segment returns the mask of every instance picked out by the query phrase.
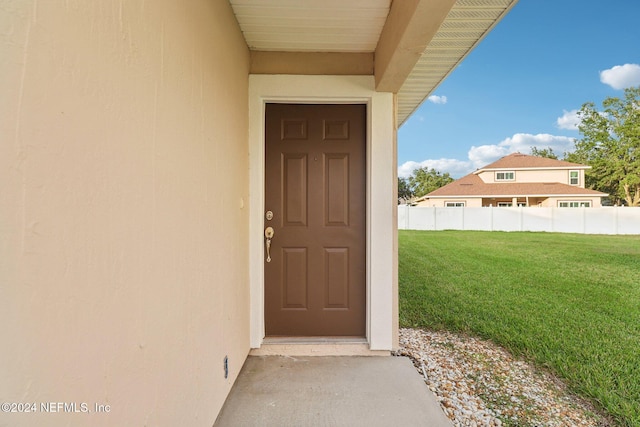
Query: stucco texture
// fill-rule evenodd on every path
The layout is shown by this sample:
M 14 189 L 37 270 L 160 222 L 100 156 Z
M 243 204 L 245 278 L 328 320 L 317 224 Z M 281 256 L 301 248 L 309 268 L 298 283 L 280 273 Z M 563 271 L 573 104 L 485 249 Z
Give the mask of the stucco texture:
M 0 355 L 0 402 L 59 402 L 110 406 L 110 413 L 41 412 L 33 414 L 0 413 L 0 425 L 168 425 L 211 426 L 249 350 L 248 221 L 248 86 L 249 54 L 228 2 L 204 0 L 100 0 L 3 1 L 0 8 L 0 312 L 3 334 Z M 223 358 L 228 355 L 230 376 L 224 379 Z

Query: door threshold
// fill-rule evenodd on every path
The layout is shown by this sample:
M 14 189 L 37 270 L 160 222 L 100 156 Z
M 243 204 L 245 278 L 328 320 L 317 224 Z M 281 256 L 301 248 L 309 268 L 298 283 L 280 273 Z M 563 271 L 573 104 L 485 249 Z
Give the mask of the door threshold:
M 346 343 L 359 344 L 367 344 L 367 339 L 363 337 L 344 337 L 340 336 L 334 337 L 315 337 L 265 337 L 262 344 L 335 344 L 342 344 Z
M 268 337 L 263 340 L 261 347 L 256 349 L 251 349 L 249 355 L 254 356 L 389 356 L 391 351 L 381 350 L 370 350 L 368 342 L 366 338 L 358 337 Z

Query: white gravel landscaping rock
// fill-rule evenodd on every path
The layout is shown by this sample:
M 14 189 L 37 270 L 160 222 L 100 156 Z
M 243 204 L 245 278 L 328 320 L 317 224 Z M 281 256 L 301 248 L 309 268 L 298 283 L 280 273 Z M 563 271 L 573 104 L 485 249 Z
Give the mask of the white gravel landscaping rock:
M 456 426 L 594 426 L 607 426 L 611 425 L 606 419 L 595 413 L 589 404 L 570 394 L 560 381 L 522 361 L 515 360 L 511 355 L 491 342 L 445 332 L 436 332 L 413 329 L 400 329 L 400 348 L 398 354 L 410 357 L 432 391 L 436 396 L 443 410 Z

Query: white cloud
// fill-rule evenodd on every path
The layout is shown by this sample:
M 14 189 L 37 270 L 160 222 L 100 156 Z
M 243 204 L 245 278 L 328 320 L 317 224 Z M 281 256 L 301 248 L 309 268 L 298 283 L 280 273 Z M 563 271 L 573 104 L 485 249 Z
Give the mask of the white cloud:
M 563 110 L 564 114 L 560 117 L 558 117 L 557 122 L 557 126 L 559 129 L 574 130 L 578 130 L 578 126 L 581 121 L 578 110 L 573 110 L 569 111 Z
M 421 162 L 409 161 L 401 165 L 398 169 L 398 176 L 402 178 L 406 178 L 410 176 L 414 170 L 423 167 L 432 168 L 442 173 L 447 172 L 456 177 L 462 176 L 470 172 L 470 162 L 453 159 L 442 159 L 432 160 L 425 160 Z
M 429 101 L 435 104 L 446 104 L 447 102 L 447 98 L 446 96 L 442 96 L 432 95 L 433 96 L 429 96 L 428 99 Z
M 566 151 L 570 151 L 574 146 L 574 138 L 563 136 L 559 136 L 547 134 L 534 134 L 519 133 L 500 142 L 498 145 L 507 149 L 508 153 L 507 154 L 515 152 L 530 153 L 530 148 L 534 146 L 538 148 L 551 148 L 558 154 L 562 155 Z
M 421 162 L 407 161 L 398 168 L 398 176 L 405 178 L 411 175 L 414 170 L 421 167 L 433 168 L 443 173 L 448 172 L 453 178 L 458 178 L 495 161 L 504 156 L 515 152 L 530 153 L 531 147 L 544 148 L 551 148 L 556 154 L 561 155 L 574 148 L 574 138 L 545 134 L 534 134 L 518 133 L 496 144 L 477 146 L 472 146 L 468 153 L 468 160 L 448 159 L 428 159 Z
M 510 153 L 508 148 L 497 145 L 483 145 L 478 147 L 472 146 L 468 153 L 468 155 L 473 170 L 477 169 L 502 157 Z
M 613 88 L 618 90 L 640 85 L 640 65 L 636 64 L 626 64 L 622 65 L 618 65 L 606 70 L 600 72 L 600 78 L 601 82 L 610 86 Z

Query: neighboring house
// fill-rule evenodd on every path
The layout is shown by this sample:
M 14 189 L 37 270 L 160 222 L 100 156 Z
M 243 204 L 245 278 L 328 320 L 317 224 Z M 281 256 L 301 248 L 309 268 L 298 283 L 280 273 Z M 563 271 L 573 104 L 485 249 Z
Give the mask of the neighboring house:
M 602 197 L 607 197 L 605 193 L 585 188 L 584 172 L 589 166 L 559 160 L 514 153 L 500 159 L 422 197 L 417 200 L 417 206 L 444 207 L 513 207 L 517 206 L 536 207 L 600 207 Z
M 272 347 L 274 338 L 330 336 L 357 337 L 356 344 L 339 347 L 349 351 L 390 353 L 398 344 L 396 205 L 396 129 L 512 7 L 516 0 L 373 0 L 361 1 L 311 0 L 99 0 L 20 0 L 0 6 L 0 319 L 4 325 L 0 361 L 0 402 L 84 402 L 111 405 L 109 414 L 4 414 L 9 425 L 212 425 L 249 352 Z

